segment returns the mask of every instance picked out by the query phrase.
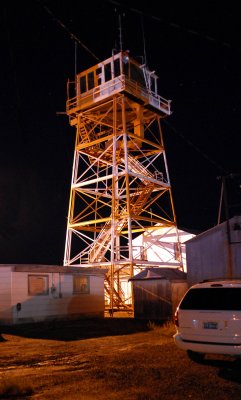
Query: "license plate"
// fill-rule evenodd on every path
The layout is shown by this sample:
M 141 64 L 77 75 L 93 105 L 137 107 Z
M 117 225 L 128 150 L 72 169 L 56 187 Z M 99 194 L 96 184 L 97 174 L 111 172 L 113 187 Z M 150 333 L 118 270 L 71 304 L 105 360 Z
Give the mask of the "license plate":
M 216 322 L 204 322 L 203 324 L 203 328 L 206 329 L 217 329 L 218 327 L 218 323 Z

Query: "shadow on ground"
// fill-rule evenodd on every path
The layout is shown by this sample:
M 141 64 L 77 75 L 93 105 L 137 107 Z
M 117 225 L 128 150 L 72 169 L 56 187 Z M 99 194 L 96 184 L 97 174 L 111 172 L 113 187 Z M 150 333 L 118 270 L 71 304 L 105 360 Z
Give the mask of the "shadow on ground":
M 229 381 L 232 381 L 241 384 L 241 360 L 240 358 L 236 358 L 225 356 L 219 356 L 224 358 L 222 359 L 217 359 L 213 358 L 209 359 L 204 359 L 204 360 L 200 362 L 200 364 L 207 365 L 215 367 L 219 369 L 218 374 L 219 377 Z
M 7 334 L 30 338 L 48 339 L 52 340 L 69 341 L 91 338 L 96 338 L 106 336 L 114 336 L 131 334 L 150 330 L 149 325 L 151 321 L 143 320 L 139 320 L 132 318 L 105 318 L 101 319 L 84 319 L 65 321 L 51 321 L 38 323 L 15 325 L 17 326 L 3 326 L 1 327 L 0 341 L 6 340 L 1 335 L 2 334 Z M 162 326 L 162 322 L 154 322 Z
M 231 361 L 228 366 L 224 366 L 226 367 L 220 369 L 218 376 L 227 380 L 239 383 L 241 384 L 241 360 L 239 359 L 236 360 L 231 363 Z

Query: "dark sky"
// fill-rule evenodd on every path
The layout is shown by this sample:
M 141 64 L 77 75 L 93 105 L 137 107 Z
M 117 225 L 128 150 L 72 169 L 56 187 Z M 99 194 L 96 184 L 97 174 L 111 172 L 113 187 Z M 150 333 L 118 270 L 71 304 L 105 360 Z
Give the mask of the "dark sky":
M 159 75 L 159 95 L 172 100 L 172 115 L 163 121 L 163 132 L 178 224 L 180 228 L 201 231 L 208 229 L 217 224 L 221 189 L 220 176 L 226 176 L 229 211 L 230 216 L 240 212 L 241 195 L 240 182 L 241 164 L 240 158 L 241 92 L 241 26 L 238 2 L 229 1 L 224 6 L 219 2 L 173 2 L 149 1 L 142 5 L 139 1 L 46 1 L 33 1 L 13 2 L 2 6 L 1 21 L 1 84 L 0 133 L 1 137 L 0 154 L 0 263 L 25 263 L 62 264 L 63 260 L 75 131 L 69 125 L 68 118 L 63 113 L 65 109 L 67 79 L 74 79 L 75 69 L 79 72 L 96 64 L 97 59 L 103 60 L 111 56 L 112 49 L 129 49 L 132 56 L 140 60 L 145 54 L 147 65 Z

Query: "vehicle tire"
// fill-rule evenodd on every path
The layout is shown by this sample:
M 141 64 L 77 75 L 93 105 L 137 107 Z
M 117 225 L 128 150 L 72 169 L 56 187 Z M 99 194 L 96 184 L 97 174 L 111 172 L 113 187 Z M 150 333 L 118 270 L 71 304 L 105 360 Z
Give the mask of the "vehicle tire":
M 194 352 L 196 351 L 187 350 L 187 354 L 190 359 L 195 362 L 200 363 L 204 360 L 205 354 L 206 353 Z

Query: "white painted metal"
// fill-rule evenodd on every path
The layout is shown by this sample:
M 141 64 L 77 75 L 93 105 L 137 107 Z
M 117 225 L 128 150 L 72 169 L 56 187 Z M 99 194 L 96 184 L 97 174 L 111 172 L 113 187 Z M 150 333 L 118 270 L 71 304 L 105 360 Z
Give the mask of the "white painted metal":
M 187 273 L 186 260 L 186 247 L 185 242 L 196 236 L 194 234 L 178 229 L 178 236 L 176 233 L 176 227 L 165 227 L 156 225 L 150 228 L 144 232 L 144 234 L 140 235 L 133 240 L 133 252 L 135 258 L 141 258 L 145 260 L 151 260 L 159 265 L 167 267 L 171 267 L 178 268 L 180 263 L 180 257 L 179 250 L 181 250 L 181 256 L 183 267 L 183 271 Z M 180 243 L 178 246 L 178 239 Z

